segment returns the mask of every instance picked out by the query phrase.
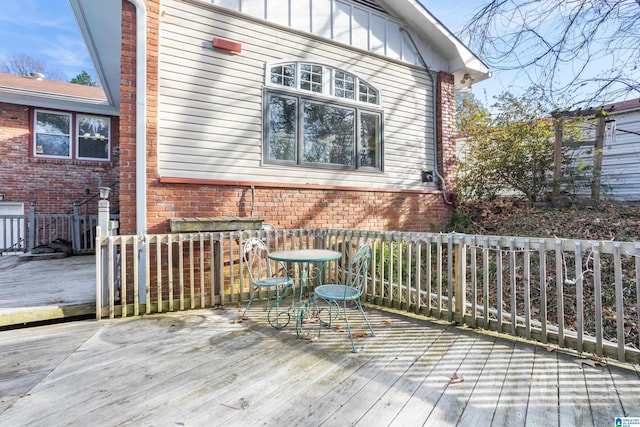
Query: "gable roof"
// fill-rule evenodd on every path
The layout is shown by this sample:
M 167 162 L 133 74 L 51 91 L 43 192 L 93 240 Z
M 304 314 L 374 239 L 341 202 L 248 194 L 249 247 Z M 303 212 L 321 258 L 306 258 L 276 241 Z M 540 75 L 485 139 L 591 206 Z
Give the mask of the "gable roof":
M 46 108 L 92 113 L 114 115 L 118 113 L 109 104 L 102 88 L 44 79 L 44 78 L 29 77 L 5 73 L 0 73 L 0 102 Z

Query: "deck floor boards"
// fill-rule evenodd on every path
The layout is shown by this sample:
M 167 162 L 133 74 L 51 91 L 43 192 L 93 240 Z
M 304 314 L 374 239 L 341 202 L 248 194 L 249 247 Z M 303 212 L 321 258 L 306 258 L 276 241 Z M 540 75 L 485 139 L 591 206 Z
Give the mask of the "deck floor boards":
M 26 256 L 16 255 L 0 256 L 0 327 L 60 318 L 87 315 L 95 312 L 96 288 L 95 257 L 91 255 L 83 255 L 49 259 L 32 259 Z
M 323 331 L 319 340 L 298 339 L 292 324 L 278 332 L 267 324 L 261 305 L 251 308 L 248 321 L 236 322 L 241 311 L 233 307 L 157 314 L 135 318 L 96 321 L 86 320 L 0 332 L 0 425 L 185 426 L 281 426 L 285 425 L 442 426 L 595 426 L 612 425 L 616 416 L 640 416 L 640 380 L 636 365 L 592 366 L 576 363 L 577 357 L 526 342 L 389 312 L 366 309 L 377 336 L 357 338 L 358 353 L 352 353 L 347 333 L 333 329 Z M 358 331 L 367 330 L 357 313 L 350 320 Z M 450 381 L 455 373 L 463 381 Z

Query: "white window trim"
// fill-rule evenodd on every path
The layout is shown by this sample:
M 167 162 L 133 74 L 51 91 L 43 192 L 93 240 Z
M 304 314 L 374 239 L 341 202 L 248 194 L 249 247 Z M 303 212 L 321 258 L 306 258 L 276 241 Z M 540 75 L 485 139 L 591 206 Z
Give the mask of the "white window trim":
M 269 62 L 265 64 L 265 79 L 264 83 L 266 87 L 275 89 L 279 88 L 291 91 L 311 94 L 315 96 L 321 96 L 330 100 L 349 103 L 354 103 L 360 105 L 367 105 L 374 108 L 382 108 L 382 96 L 379 88 L 365 79 L 347 70 L 328 64 L 320 62 L 307 60 L 282 60 L 284 61 Z M 300 80 L 301 64 L 309 64 L 323 67 L 323 92 L 314 92 L 300 88 Z M 355 95 L 353 100 L 347 98 L 335 96 L 334 75 L 336 70 L 355 77 Z M 296 86 L 292 87 L 271 83 L 271 68 L 277 66 L 283 66 L 288 64 L 296 64 L 296 69 L 295 82 Z M 377 103 L 364 102 L 359 100 L 359 87 L 361 82 L 374 89 L 377 94 Z
M 102 162 L 110 162 L 113 147 L 111 138 L 112 132 L 112 121 L 110 116 L 96 114 L 51 110 L 37 108 L 33 110 L 33 133 L 31 137 L 33 148 L 32 155 L 34 158 L 53 159 L 57 159 L 73 161 Z M 69 130 L 69 156 L 59 156 L 40 154 L 37 153 L 37 134 L 36 130 L 37 122 L 37 115 L 39 112 L 52 114 L 65 115 L 70 117 Z M 100 117 L 108 120 L 109 124 L 109 134 L 107 138 L 108 148 L 108 154 L 106 158 L 79 157 L 79 123 L 78 116 Z
M 39 158 L 63 159 L 72 160 L 73 158 L 73 136 L 72 132 L 73 126 L 73 114 L 69 112 L 55 111 L 51 110 L 39 109 L 34 109 L 33 116 L 33 137 L 32 135 L 33 143 L 33 156 Z M 67 136 L 69 137 L 69 150 L 67 156 L 61 156 L 42 154 L 37 153 L 37 135 L 40 134 L 36 129 L 37 127 L 37 119 L 38 113 L 45 113 L 50 114 L 65 115 L 69 117 L 69 127 Z
M 106 116 L 102 116 L 93 114 L 77 113 L 74 115 L 75 123 L 75 136 L 74 140 L 75 148 L 75 159 L 85 161 L 111 161 L 111 135 L 112 131 L 111 122 L 111 118 Z M 80 117 L 97 117 L 105 119 L 108 121 L 108 134 L 106 138 L 107 140 L 107 158 L 80 157 L 80 142 L 79 140 L 81 136 L 79 131 L 80 127 Z

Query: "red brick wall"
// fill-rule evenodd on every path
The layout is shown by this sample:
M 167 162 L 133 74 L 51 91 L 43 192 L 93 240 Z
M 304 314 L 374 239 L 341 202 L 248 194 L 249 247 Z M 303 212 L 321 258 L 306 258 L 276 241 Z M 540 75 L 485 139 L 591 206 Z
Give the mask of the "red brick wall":
M 422 193 L 308 189 L 294 189 L 270 187 L 256 187 L 253 193 L 250 186 L 236 186 L 181 184 L 154 184 L 149 189 L 148 220 L 151 233 L 163 233 L 169 231 L 169 219 L 176 217 L 251 217 L 263 220 L 279 229 L 331 227 L 364 230 L 389 230 L 440 231 L 449 220 L 449 210 L 445 205 L 439 192 Z
M 123 0 L 123 27 L 121 121 L 121 198 L 122 214 L 120 225 L 122 234 L 136 233 L 135 204 L 135 147 L 138 142 L 146 144 L 147 160 L 146 176 L 147 188 L 147 232 L 152 233 L 169 232 L 169 220 L 175 217 L 236 216 L 245 217 L 252 216 L 280 228 L 329 227 L 378 230 L 438 231 L 449 225 L 451 206 L 446 204 L 440 192 L 396 192 L 310 188 L 281 188 L 256 185 L 254 204 L 251 205 L 251 183 L 241 185 L 161 183 L 157 171 L 157 148 L 158 36 L 158 0 L 147 1 L 147 114 L 146 141 L 136 141 L 135 126 L 135 7 L 127 1 Z M 439 143 L 440 171 L 448 180 L 447 189 L 451 189 L 455 155 L 455 143 L 453 138 L 455 127 L 455 107 L 452 75 L 441 72 L 437 94 L 448 98 L 438 103 L 438 110 L 446 115 L 438 119 Z
M 135 19 L 135 8 L 128 0 L 122 0 L 122 31 L 121 64 L 120 109 L 120 203 L 121 210 L 120 229 L 121 234 L 130 234 L 135 233 L 136 206 L 135 201 L 136 194 L 135 189 L 135 163 L 136 157 L 135 153 L 136 135 L 136 53 L 135 34 L 136 30 Z
M 455 83 L 453 75 L 442 72 L 438 72 L 437 103 L 437 129 L 438 139 L 437 143 L 439 156 L 438 161 L 439 172 L 446 181 L 446 191 L 452 191 L 455 185 L 456 165 L 456 144 L 455 140 L 456 132 L 456 118 L 455 95 L 454 87 Z
M 117 118 L 112 117 L 112 161 L 106 162 L 37 158 L 32 156 L 31 133 L 30 121 L 33 115 L 33 109 L 28 106 L 0 103 L 0 194 L 4 194 L 6 201 L 23 202 L 27 214 L 31 200 L 35 202 L 37 213 L 66 213 L 71 212 L 74 200 L 82 202 L 97 194 L 99 185 L 112 185 L 118 181 L 118 166 L 119 160 L 117 134 L 119 127 Z M 110 199 L 113 213 L 119 211 L 117 186 Z M 97 199 L 88 203 L 90 213 L 97 213 Z

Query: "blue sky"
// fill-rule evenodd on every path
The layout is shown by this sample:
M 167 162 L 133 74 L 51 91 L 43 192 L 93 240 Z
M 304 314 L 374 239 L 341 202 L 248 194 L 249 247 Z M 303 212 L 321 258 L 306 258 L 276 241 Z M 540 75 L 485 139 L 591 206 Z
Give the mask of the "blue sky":
M 68 81 L 85 70 L 96 78 L 92 63 L 67 0 L 22 0 L 6 1 L 2 1 L 2 12 L 0 16 L 0 63 L 5 63 L 12 54 L 25 54 L 43 61 L 50 70 L 60 74 L 59 78 Z M 472 16 L 474 11 L 481 3 L 477 0 L 458 0 L 454 2 L 438 0 L 420 0 L 430 11 L 454 33 L 458 33 L 468 19 Z M 474 85 L 473 92 L 482 100 L 492 101 L 492 97 L 506 89 L 517 80 L 512 76 L 495 73 L 492 79 Z
M 0 19 L 0 62 L 5 62 L 13 54 L 24 54 L 42 61 L 52 70 L 61 74 L 61 78 L 67 81 L 76 76 L 84 70 L 95 76 L 95 72 L 89 55 L 67 0 L 19 0 L 15 1 L 2 1 Z

